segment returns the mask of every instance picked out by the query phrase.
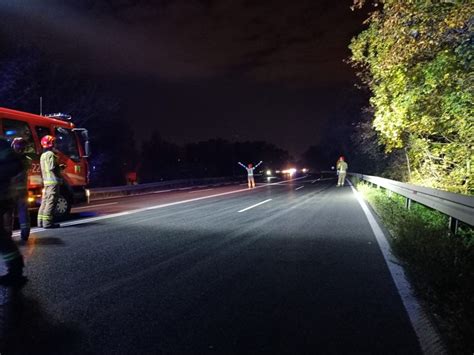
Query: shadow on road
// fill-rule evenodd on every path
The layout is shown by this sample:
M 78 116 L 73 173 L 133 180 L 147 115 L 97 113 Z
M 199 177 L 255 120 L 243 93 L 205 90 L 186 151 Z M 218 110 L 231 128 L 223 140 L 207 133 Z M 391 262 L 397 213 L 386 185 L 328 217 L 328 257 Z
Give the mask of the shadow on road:
M 51 321 L 43 312 L 41 306 L 35 299 L 23 296 L 21 293 L 14 293 L 10 302 L 2 307 L 6 316 L 4 320 L 3 344 L 2 353 L 11 354 L 49 354 L 68 353 L 80 341 L 81 335 L 73 326 L 67 324 Z
M 93 211 L 84 211 L 82 212 L 74 212 L 69 215 L 68 220 L 75 220 L 77 219 L 94 217 L 101 215 L 97 212 Z

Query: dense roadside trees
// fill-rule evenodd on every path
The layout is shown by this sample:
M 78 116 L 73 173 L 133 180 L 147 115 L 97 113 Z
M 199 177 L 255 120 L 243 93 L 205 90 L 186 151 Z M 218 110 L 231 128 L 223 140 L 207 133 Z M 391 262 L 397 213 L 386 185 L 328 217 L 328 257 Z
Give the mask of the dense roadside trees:
M 363 111 L 359 122 L 355 125 L 353 133 L 351 137 L 352 151 L 350 162 L 350 167 L 355 167 L 357 172 L 361 172 L 372 175 L 380 176 L 401 181 L 408 181 L 408 163 L 405 149 L 395 149 L 388 153 L 384 152 L 383 146 L 379 144 L 379 133 L 372 128 L 373 109 L 368 108 Z
M 353 39 L 350 47 L 352 51 L 352 64 L 358 69 L 362 80 L 372 91 L 371 105 L 374 112 L 372 124 L 377 133 L 377 139 L 387 153 L 401 149 L 406 153 L 406 174 L 411 182 L 462 193 L 474 193 L 474 182 L 472 170 L 474 145 L 474 84 L 472 75 L 474 55 L 474 5 L 470 0 L 434 1 L 379 0 L 374 2 L 375 8 L 367 20 L 368 28 Z M 355 0 L 354 7 L 362 7 L 367 0 Z

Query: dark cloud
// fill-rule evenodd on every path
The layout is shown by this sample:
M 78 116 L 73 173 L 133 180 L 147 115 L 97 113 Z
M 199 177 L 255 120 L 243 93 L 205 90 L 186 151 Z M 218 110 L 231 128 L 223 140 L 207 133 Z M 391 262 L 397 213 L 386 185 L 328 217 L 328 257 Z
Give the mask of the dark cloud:
M 342 61 L 349 56 L 348 45 L 351 37 L 360 30 L 364 14 L 350 11 L 351 0 L 41 0 L 0 0 L 0 11 L 3 20 L 0 24 L 0 36 L 16 43 L 34 43 L 53 60 L 79 66 L 99 77 L 110 85 L 120 98 L 127 116 L 132 118 L 139 137 L 146 137 L 155 127 L 167 138 L 179 143 L 220 136 L 229 139 L 266 140 L 298 154 L 308 146 L 320 142 L 329 130 L 335 130 L 355 119 L 364 98 L 352 89 L 355 78 L 351 68 Z
M 236 76 L 258 81 L 321 86 L 353 79 L 351 71 L 342 61 L 348 54 L 347 45 L 354 28 L 358 27 L 361 21 L 360 15 L 350 11 L 351 1 L 289 1 L 285 0 L 261 1 L 233 0 L 209 1 L 198 0 L 118 1 L 44 1 L 41 5 L 27 0 L 6 0 L 2 10 L 12 13 L 16 21 L 20 18 L 35 29 L 37 39 L 50 47 L 49 51 L 56 55 L 67 55 L 86 62 L 95 70 L 121 72 L 125 75 L 150 75 L 170 80 L 185 80 L 189 78 L 210 78 Z M 15 36 L 22 36 L 14 28 Z

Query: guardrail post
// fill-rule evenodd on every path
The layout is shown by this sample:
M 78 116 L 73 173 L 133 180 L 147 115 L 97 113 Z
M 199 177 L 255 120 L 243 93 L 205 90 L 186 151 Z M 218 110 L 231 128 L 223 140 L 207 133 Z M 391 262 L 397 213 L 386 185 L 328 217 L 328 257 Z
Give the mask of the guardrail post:
M 449 217 L 449 228 L 453 235 L 457 233 L 459 221 L 456 219 L 452 217 Z
M 406 198 L 405 206 L 407 210 L 410 210 L 411 208 L 412 200 L 408 198 Z
M 428 208 L 436 210 L 450 217 L 449 227 L 450 233 L 456 233 L 459 227 L 458 224 L 464 223 L 470 226 L 474 226 L 474 196 L 456 193 L 420 186 L 405 183 L 380 177 L 351 173 L 348 174 L 351 176 L 355 176 L 359 177 L 370 187 L 378 186 L 386 191 L 391 191 L 396 194 L 405 198 L 404 204 L 406 209 L 410 211 L 412 203 L 419 204 Z

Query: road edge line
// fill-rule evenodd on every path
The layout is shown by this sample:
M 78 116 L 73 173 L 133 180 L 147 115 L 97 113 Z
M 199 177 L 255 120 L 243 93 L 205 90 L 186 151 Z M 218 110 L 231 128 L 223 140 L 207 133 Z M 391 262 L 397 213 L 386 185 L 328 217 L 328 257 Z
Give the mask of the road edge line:
M 423 308 L 415 295 L 401 263 L 396 256 L 392 253 L 388 240 L 379 224 L 360 194 L 350 181 L 349 184 L 367 219 L 378 244 L 390 273 L 401 299 L 419 343 L 421 350 L 424 354 L 447 354 L 447 351 L 439 333 L 427 313 Z

